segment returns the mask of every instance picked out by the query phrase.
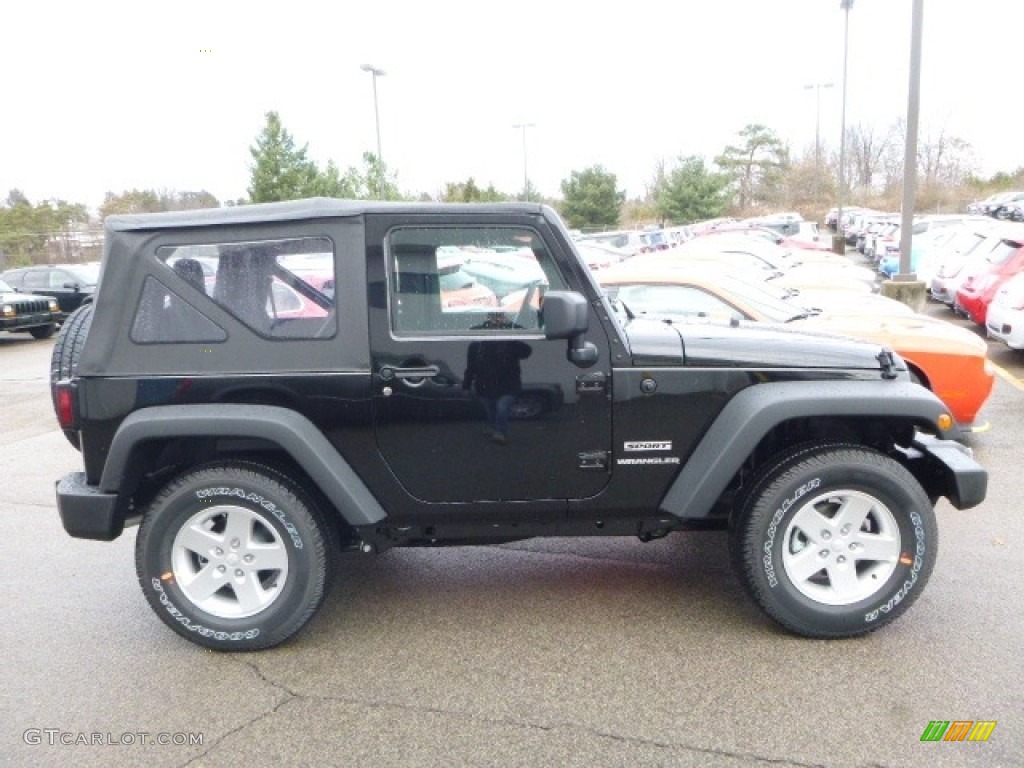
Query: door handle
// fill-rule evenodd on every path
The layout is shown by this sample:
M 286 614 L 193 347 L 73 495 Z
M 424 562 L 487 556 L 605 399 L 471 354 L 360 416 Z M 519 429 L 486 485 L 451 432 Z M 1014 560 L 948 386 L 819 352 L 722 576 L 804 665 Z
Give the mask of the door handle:
M 384 366 L 380 369 L 379 376 L 384 381 L 390 381 L 394 379 L 401 379 L 406 386 L 413 387 L 422 386 L 427 380 L 440 375 L 440 369 L 436 364 L 422 367 L 406 367 Z

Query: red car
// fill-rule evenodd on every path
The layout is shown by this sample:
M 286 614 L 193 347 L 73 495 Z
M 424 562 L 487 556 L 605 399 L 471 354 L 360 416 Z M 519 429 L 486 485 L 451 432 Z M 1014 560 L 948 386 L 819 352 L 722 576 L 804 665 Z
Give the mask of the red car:
M 985 327 L 988 307 L 1003 283 L 1014 275 L 1024 270 L 1024 237 L 1019 241 L 1003 241 L 1017 248 L 996 248 L 987 258 L 983 270 L 967 278 L 956 293 L 954 308 L 959 314 L 967 315 L 973 322 Z

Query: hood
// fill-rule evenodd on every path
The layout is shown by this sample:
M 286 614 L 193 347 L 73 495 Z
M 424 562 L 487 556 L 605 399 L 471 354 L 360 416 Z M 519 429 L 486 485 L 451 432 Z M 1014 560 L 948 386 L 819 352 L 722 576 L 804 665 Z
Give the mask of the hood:
M 658 366 L 679 366 L 685 363 L 683 346 L 680 334 L 672 323 L 661 320 L 642 318 L 635 318 L 626 325 L 625 329 L 634 365 L 649 367 Z
M 52 299 L 50 296 L 27 293 L 7 291 L 0 291 L 0 302 L 12 304 L 23 302 L 33 302 L 40 301 L 49 303 Z
M 884 317 L 845 315 L 831 315 L 826 313 L 797 321 L 793 324 L 803 330 L 821 331 L 853 337 L 890 347 L 903 354 L 914 352 L 926 352 L 942 354 L 954 354 L 985 357 L 988 349 L 986 342 L 976 334 L 964 328 L 936 318 L 914 314 L 902 316 Z
M 879 344 L 854 340 L 832 334 L 765 323 L 744 322 L 734 325 L 667 320 L 635 319 L 626 328 L 634 364 L 648 366 L 658 365 L 669 366 L 683 364 L 696 367 L 839 369 L 882 370 L 879 357 L 884 348 Z M 906 367 L 897 357 L 894 362 L 898 370 Z

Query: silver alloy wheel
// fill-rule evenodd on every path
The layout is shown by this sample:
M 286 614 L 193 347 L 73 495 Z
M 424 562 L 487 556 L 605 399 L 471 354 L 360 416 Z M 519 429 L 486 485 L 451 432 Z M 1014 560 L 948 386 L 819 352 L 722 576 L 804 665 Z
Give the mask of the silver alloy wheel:
M 869 598 L 883 587 L 898 565 L 901 549 L 901 538 L 898 525 L 891 511 L 878 499 L 862 492 L 851 490 L 841 490 L 820 495 L 803 504 L 791 520 L 785 532 L 782 558 L 785 571 L 795 588 L 808 598 L 826 605 L 847 605 Z
M 249 617 L 267 608 L 280 595 L 288 576 L 289 559 L 284 541 L 269 520 L 259 513 L 241 506 L 221 505 L 204 509 L 190 517 L 175 536 L 171 553 L 173 575 L 183 594 L 197 607 L 218 618 L 231 619 Z

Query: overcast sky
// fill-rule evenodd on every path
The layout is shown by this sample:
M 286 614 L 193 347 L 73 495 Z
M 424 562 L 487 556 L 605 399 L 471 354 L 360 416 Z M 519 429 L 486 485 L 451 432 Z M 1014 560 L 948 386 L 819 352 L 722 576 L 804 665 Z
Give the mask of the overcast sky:
M 544 195 L 558 196 L 560 180 L 595 163 L 614 173 L 631 196 L 641 194 L 658 161 L 694 154 L 711 159 L 749 122 L 763 122 L 799 152 L 814 144 L 817 105 L 812 83 L 835 83 L 819 93 L 822 144 L 839 146 L 844 16 L 839 0 L 636 0 L 622 3 L 383 0 L 353 2 L 182 0 L 167 2 L 6 2 L 0 13 L 3 111 L 0 120 L 0 195 L 20 187 L 34 203 L 52 196 L 97 207 L 106 192 L 136 188 L 206 189 L 224 201 L 247 194 L 251 146 L 269 110 L 277 110 L 287 128 L 321 166 L 331 158 L 343 169 L 361 163 L 361 154 L 376 147 L 371 75 L 359 68 L 367 62 L 387 72 L 377 81 L 383 158 L 405 192 L 436 194 L 446 181 L 475 180 L 511 193 L 522 189 L 524 160 L 520 123 L 533 123 L 526 131 L 528 177 Z M 925 0 L 921 106 L 921 134 L 944 130 L 971 142 L 983 174 L 1024 166 L 1015 90 L 1024 10 L 1021 0 Z M 912 1 L 857 0 L 849 16 L 848 124 L 872 123 L 884 128 L 906 114 Z

